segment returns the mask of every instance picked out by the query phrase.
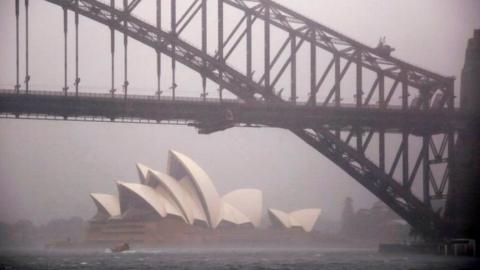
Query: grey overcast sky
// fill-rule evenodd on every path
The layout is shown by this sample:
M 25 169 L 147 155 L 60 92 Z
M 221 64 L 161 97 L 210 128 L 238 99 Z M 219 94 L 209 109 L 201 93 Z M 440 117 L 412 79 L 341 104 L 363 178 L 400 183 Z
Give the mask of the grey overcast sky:
M 0 121 L 0 221 L 12 222 L 18 219 L 30 219 L 38 223 L 44 223 L 50 219 L 74 216 L 91 217 L 96 211 L 88 196 L 90 192 L 116 193 L 115 180 L 137 181 L 135 163 L 140 162 L 159 170 L 165 170 L 168 149 L 175 149 L 188 155 L 200 164 L 211 177 L 221 194 L 242 187 L 258 188 L 264 191 L 266 206 L 289 210 L 308 207 L 321 207 L 326 218 L 338 220 L 346 195 L 354 198 L 356 208 L 368 207 L 377 199 L 332 163 L 287 131 L 276 129 L 233 129 L 211 135 L 198 135 L 193 128 L 172 126 L 14 120 L 4 120 Z M 380 36 L 387 36 L 387 42 L 396 48 L 395 56 L 438 73 L 459 78 L 463 64 L 467 39 L 473 35 L 473 30 L 480 27 L 480 0 L 276 0 L 280 3 L 370 46 L 375 46 Z M 42 0 L 31 0 L 31 65 L 32 87 L 36 89 L 61 89 L 63 81 L 63 42 L 61 9 Z M 106 92 L 109 87 L 109 32 L 107 28 L 82 17 L 81 22 L 81 58 L 80 67 L 81 87 L 98 92 Z M 11 88 L 15 83 L 15 63 L 14 0 L 0 0 L 0 88 Z M 154 55 L 153 50 L 131 40 L 129 75 L 133 93 L 152 94 L 156 84 Z M 198 74 L 179 68 L 179 90 L 187 95 L 198 96 L 199 83 Z M 154 22 L 154 0 L 145 0 L 134 13 L 148 21 Z M 117 34 L 117 89 L 121 84 L 122 55 L 121 37 Z M 162 86 L 165 90 L 169 83 L 169 74 L 166 69 Z M 199 39 L 193 34 L 184 38 L 195 43 Z M 233 12 L 227 23 L 230 28 L 235 22 Z M 23 46 L 20 78 L 24 77 Z M 21 35 L 23 45 L 23 9 L 21 10 Z M 209 92 L 214 95 L 216 87 L 210 83 Z M 190 1 L 178 1 L 181 9 Z M 71 64 L 69 82 L 73 82 L 73 70 Z M 216 17 L 208 21 L 212 25 L 216 23 Z M 165 70 L 170 63 L 167 58 L 164 63 Z M 70 53 L 74 45 L 70 41 Z M 68 61 L 74 59 L 71 53 Z M 213 37 L 209 42 L 215 44 Z

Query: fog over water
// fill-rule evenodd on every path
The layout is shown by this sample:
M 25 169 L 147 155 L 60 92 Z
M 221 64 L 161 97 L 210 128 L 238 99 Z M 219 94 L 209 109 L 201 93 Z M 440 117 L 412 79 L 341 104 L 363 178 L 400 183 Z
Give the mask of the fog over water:
M 0 121 L 0 222 L 13 222 L 19 219 L 30 219 L 37 223 L 44 223 L 53 218 L 76 216 L 90 218 L 96 210 L 87 195 L 92 192 L 117 194 L 114 181 L 137 181 L 135 163 L 140 162 L 158 170 L 165 170 L 168 150 L 175 149 L 190 156 L 211 176 L 221 195 L 238 188 L 250 187 L 263 190 L 265 206 L 289 210 L 312 207 L 322 208 L 324 218 L 338 220 L 346 196 L 352 196 L 356 208 L 369 207 L 377 199 L 340 169 L 287 130 L 264 128 L 232 129 L 210 135 L 198 135 L 195 129 L 183 126 L 143 125 L 52 121 L 6 120 Z M 396 48 L 394 56 L 445 75 L 460 77 L 467 40 L 480 25 L 480 1 L 472 0 L 361 0 L 278 0 L 276 1 L 374 48 L 380 36 L 386 36 L 389 44 Z M 61 9 L 43 1 L 35 0 L 31 2 L 31 64 L 32 88 L 37 89 L 45 88 L 60 91 L 63 83 L 62 21 Z M 81 58 L 80 67 L 81 87 L 105 93 L 109 87 L 110 70 L 109 33 L 107 28 L 81 18 Z M 14 0 L 0 0 L 0 88 L 12 88 L 15 83 L 15 39 Z M 154 51 L 132 40 L 130 44 L 129 80 L 133 93 L 153 95 L 156 83 Z M 198 74 L 179 71 L 178 79 L 179 89 L 191 96 L 198 96 L 201 85 Z M 153 23 L 154 1 L 146 0 L 134 13 Z M 121 36 L 117 34 L 117 88 L 121 88 L 122 53 Z M 167 89 L 170 79 L 167 69 L 162 87 Z M 209 90 L 214 97 L 216 86 L 209 83 Z M 69 81 L 73 82 L 73 65 L 70 65 Z M 21 78 L 25 77 L 22 57 Z M 167 58 L 164 63 L 167 68 L 170 62 Z M 73 27 L 69 38 L 73 40 Z M 69 49 L 73 54 L 73 41 Z M 230 26 L 236 22 L 226 21 Z M 216 44 L 214 39 L 209 43 Z

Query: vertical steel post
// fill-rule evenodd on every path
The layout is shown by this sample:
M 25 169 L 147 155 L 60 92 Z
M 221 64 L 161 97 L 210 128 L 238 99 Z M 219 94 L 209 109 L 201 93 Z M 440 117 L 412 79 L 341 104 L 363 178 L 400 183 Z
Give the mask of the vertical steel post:
M 316 94 L 316 88 L 317 80 L 316 75 L 317 71 L 316 64 L 317 57 L 316 52 L 316 46 L 315 42 L 316 38 L 316 32 L 312 31 L 311 37 L 312 39 L 310 43 L 310 97 L 313 106 L 316 106 L 317 101 Z
M 78 96 L 79 92 L 79 85 L 80 81 L 79 74 L 79 16 L 78 11 L 76 11 L 75 12 L 75 71 L 76 75 L 75 82 L 75 95 Z M 75 0 L 75 4 L 77 9 L 78 10 L 78 6 L 79 4 L 78 0 Z
M 15 6 L 16 26 L 16 82 L 15 89 L 17 93 L 18 94 L 20 90 L 19 75 L 19 7 L 19 0 L 16 0 L 15 2 Z
M 111 14 L 110 26 L 111 56 L 111 88 L 110 92 L 112 96 L 112 99 L 114 96 L 116 91 L 115 86 L 115 31 L 113 27 L 113 25 L 115 22 L 115 16 L 113 12 Z M 115 9 L 115 0 L 110 0 L 110 5 L 112 10 L 116 10 Z
M 378 98 L 378 105 L 380 109 L 386 109 L 385 91 L 385 79 L 384 75 L 380 72 L 377 73 L 378 81 L 378 89 L 379 93 Z
M 408 86 L 407 79 L 407 74 L 405 70 L 402 74 L 402 109 L 404 110 L 408 110 L 409 98 Z
M 29 89 L 29 83 L 30 79 L 29 70 L 29 0 L 25 0 L 25 14 L 26 18 L 25 20 L 26 26 L 25 24 L 26 32 L 26 67 L 25 86 L 26 92 L 28 95 Z
M 363 135 L 361 127 L 356 127 L 356 131 L 355 129 L 356 135 L 356 143 L 357 147 L 356 147 L 358 152 L 363 155 L 364 154 L 363 143 Z
M 356 101 L 356 105 L 358 108 L 362 107 L 363 103 L 363 73 L 362 56 L 362 52 L 358 50 L 357 55 L 357 63 L 356 68 L 357 66 L 356 73 L 356 96 L 355 94 Z
M 404 187 L 407 187 L 409 182 L 409 134 L 405 131 L 403 131 L 402 136 L 402 145 L 403 149 L 402 156 L 402 182 Z
M 64 85 L 63 90 L 66 97 L 68 89 L 67 82 L 67 75 L 68 75 L 67 71 L 68 65 L 67 67 L 68 62 L 67 61 L 68 57 L 67 50 L 67 45 L 68 17 L 68 12 L 66 7 L 64 7 L 63 10 L 63 15 L 64 21 L 63 19 L 64 25 Z
M 341 102 L 341 90 L 340 92 L 341 84 L 341 70 L 340 72 L 341 67 L 340 56 L 336 54 L 334 55 L 335 67 L 335 106 L 339 107 Z
M 379 132 L 379 167 L 383 173 L 384 171 L 385 173 L 385 131 L 382 129 L 380 129 Z
M 430 137 L 431 136 L 427 135 L 423 137 L 422 154 L 423 158 L 423 200 L 426 205 L 430 206 L 430 159 L 429 154 L 430 152 L 429 147 Z
M 218 49 L 219 61 L 222 62 L 224 61 L 224 49 L 223 45 L 224 39 L 224 13 L 223 0 L 218 0 Z M 220 85 L 219 92 L 219 97 L 222 102 L 223 99 L 223 89 Z M 221 71 L 219 73 L 220 79 L 222 79 L 223 75 Z
M 457 167 L 455 163 L 456 162 L 455 145 L 455 131 L 451 127 L 447 135 L 448 136 L 447 141 L 447 148 L 448 146 L 447 152 L 448 158 L 447 156 L 448 164 L 447 162 L 448 176 L 448 193 L 453 195 L 451 196 L 456 196 L 456 188 L 458 184 L 456 183 L 457 177 Z M 447 109 L 451 112 L 455 111 L 454 100 L 454 93 L 455 79 L 451 78 L 447 87 L 446 91 L 449 96 L 447 100 Z M 447 212 L 451 212 L 447 209 L 446 210 L 447 215 L 451 215 Z M 453 204 L 447 201 L 446 205 Z
M 335 105 L 336 107 L 340 107 L 342 98 L 341 97 L 341 60 L 339 55 L 335 53 L 334 57 L 335 75 Z M 338 139 L 342 138 L 341 137 L 341 132 L 339 128 L 335 128 L 335 134 Z
M 124 97 L 125 101 L 127 99 L 129 82 L 128 81 L 128 45 L 127 24 L 127 20 L 128 0 L 124 0 L 123 3 L 124 21 L 123 19 L 124 33 L 124 86 L 123 84 L 124 92 Z
M 455 109 L 455 95 L 454 91 L 455 87 L 455 78 L 451 77 L 453 78 L 450 78 L 448 84 L 447 89 L 445 89 L 447 96 L 448 94 L 447 103 L 447 107 L 449 111 L 453 112 Z
M 265 89 L 267 92 L 266 94 L 268 95 L 272 94 L 273 89 L 270 88 L 270 6 L 268 2 L 268 0 L 265 4 L 265 11 L 264 32 L 264 63 Z
M 206 0 L 202 0 L 202 8 L 201 6 L 202 12 L 202 19 L 201 17 L 202 23 L 202 51 L 206 56 L 207 52 L 207 4 Z M 205 72 L 206 72 L 206 62 L 205 58 L 203 62 L 202 81 L 202 86 L 203 90 L 202 95 L 201 95 L 204 101 L 206 101 L 207 95 L 206 89 L 207 85 L 207 80 Z
M 158 42 L 157 46 L 161 46 L 160 31 L 161 33 L 162 25 L 162 15 L 161 0 L 157 0 L 156 3 L 156 18 L 157 36 Z M 162 60 L 161 55 L 160 48 L 157 48 L 156 52 L 157 60 L 157 95 L 158 99 L 160 99 L 162 94 L 161 87 L 161 66 Z
M 448 178 L 448 193 L 451 194 L 455 194 L 456 192 L 456 188 L 457 184 L 455 183 L 457 174 L 456 166 L 455 161 L 456 163 L 455 146 L 455 130 L 454 132 L 452 128 L 451 131 L 448 132 L 447 137 L 448 135 L 447 142 L 447 148 L 448 146 L 447 152 L 448 158 L 447 156 L 448 164 L 447 162 Z M 447 204 L 448 206 L 448 201 Z
M 246 13 L 247 18 L 246 25 L 246 58 L 247 68 L 246 66 L 247 77 L 251 80 L 253 76 L 252 71 L 252 17 L 250 13 L 248 13 L 247 15 Z
M 297 77 L 297 73 L 296 68 L 297 64 L 296 43 L 297 43 L 295 34 L 292 32 L 290 33 L 291 45 L 291 70 L 290 68 L 291 74 L 291 102 L 296 105 L 297 96 L 296 89 Z
M 175 45 L 176 33 L 176 0 L 171 0 L 171 28 L 172 36 L 173 36 L 171 45 L 172 47 L 172 56 L 171 60 L 172 74 L 172 87 L 171 85 L 172 93 L 172 100 L 174 100 L 175 102 L 176 96 L 176 86 L 177 88 L 176 81 L 176 60 L 175 55 L 176 43 Z
M 362 57 L 362 53 L 361 51 L 357 51 L 356 62 L 356 92 L 355 96 L 356 104 L 357 108 L 363 107 L 362 106 L 363 99 L 363 74 Z M 357 150 L 359 153 L 364 154 L 363 143 L 363 134 L 361 128 L 357 128 L 356 133 L 357 143 Z

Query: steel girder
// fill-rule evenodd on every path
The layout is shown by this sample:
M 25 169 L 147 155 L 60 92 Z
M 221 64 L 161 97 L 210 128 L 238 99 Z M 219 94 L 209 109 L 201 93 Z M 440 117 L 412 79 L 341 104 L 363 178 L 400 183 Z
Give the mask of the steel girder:
M 245 103 L 230 99 L 221 100 L 201 97 L 195 98 L 184 98 L 180 97 L 174 102 L 167 96 L 159 98 L 153 95 L 128 95 L 127 100 L 117 95 L 112 98 L 111 94 L 95 94 L 86 92 L 76 93 L 69 93 L 65 96 L 62 92 L 30 90 L 28 94 L 22 90 L 19 95 L 15 90 L 0 89 L 0 114 L 21 115 L 46 115 L 64 117 L 100 117 L 114 119 L 125 117 L 150 121 L 169 120 L 173 121 L 178 120 L 194 122 L 208 122 L 212 117 L 210 112 L 216 112 L 216 108 L 223 108 L 231 111 L 233 117 L 232 121 L 238 124 L 298 129 L 316 129 L 320 128 L 337 129 L 350 133 L 343 142 L 349 145 L 359 130 L 366 134 L 361 146 L 357 151 L 364 152 L 370 146 L 370 142 L 374 133 L 382 130 L 389 133 L 400 134 L 407 131 L 402 126 L 409 126 L 408 134 L 428 134 L 434 129 L 440 134 L 450 131 L 449 123 L 456 123 L 455 129 L 463 129 L 468 123 L 464 114 L 458 113 L 452 116 L 435 114 L 419 113 L 415 115 L 409 112 L 397 111 L 381 112 L 376 109 L 360 109 L 352 107 L 323 107 L 299 106 L 288 103 L 280 104 L 271 104 L 267 102 Z M 444 156 L 446 145 L 444 140 L 438 147 L 431 143 L 434 157 Z M 148 114 L 143 113 L 142 103 L 152 107 L 145 108 Z M 211 111 L 205 111 L 204 107 L 212 106 Z M 115 113 L 107 113 L 110 106 Z M 90 107 L 87 102 L 93 103 Z M 197 110 L 199 115 L 194 115 Z
M 96 21 L 112 28 L 120 32 L 124 32 L 130 37 L 167 55 L 174 58 L 186 66 L 207 77 L 224 88 L 229 90 L 242 99 L 246 101 L 254 101 L 253 93 L 264 94 L 263 89 L 256 84 L 252 82 L 242 74 L 220 61 L 212 57 L 184 41 L 179 39 L 177 35 L 160 30 L 153 26 L 130 14 L 111 7 L 101 2 L 93 0 L 79 0 L 78 7 L 73 0 L 46 0 L 46 1 L 79 13 L 81 15 Z M 112 15 L 120 20 L 111 21 Z M 127 21 L 126 27 L 119 22 Z M 174 42 L 175 46 L 171 46 Z
M 294 133 L 337 165 L 390 207 L 400 216 L 406 220 L 411 226 L 419 231 L 424 235 L 428 237 L 435 238 L 442 237 L 445 232 L 447 224 L 441 219 L 439 215 L 433 212 L 429 206 L 423 203 L 413 195 L 411 191 L 405 188 L 362 154 L 340 140 L 327 129 L 317 129 L 308 131 L 302 130 L 293 130 Z
M 355 61 L 360 60 L 363 66 L 376 72 L 380 72 L 393 79 L 401 79 L 407 81 L 409 85 L 421 88 L 434 88 L 448 90 L 452 79 L 413 65 L 390 56 L 382 55 L 377 50 L 352 39 L 336 31 L 270 0 L 223 0 L 223 2 L 240 9 L 256 17 L 266 20 L 271 24 L 302 39 L 306 40 L 325 50 L 338 55 L 343 58 Z M 351 51 L 361 51 L 361 57 L 357 60 Z M 270 9 L 270 17 L 265 13 Z M 451 95 L 447 98 L 454 98 Z M 450 95 L 454 93 L 448 93 Z
M 307 41 L 334 54 L 334 59 L 329 69 L 334 65 L 336 84 L 327 98 L 334 96 L 336 103 L 340 103 L 339 84 L 345 71 L 353 61 L 358 65 L 357 74 L 361 74 L 362 67 L 378 72 L 378 77 L 370 92 L 377 88 L 383 93 L 383 76 L 395 79 L 395 86 L 386 96 L 387 101 L 400 81 L 403 85 L 402 92 L 408 94 L 408 85 L 421 89 L 425 105 L 434 91 L 439 90 L 444 93 L 440 104 L 453 111 L 453 80 L 416 67 L 388 56 L 381 56 L 373 49 L 359 43 L 268 0 L 260 1 L 240 1 L 220 0 L 221 4 L 226 3 L 246 11 L 246 19 L 250 24 L 258 17 L 265 21 L 265 39 L 268 40 L 270 24 L 276 26 L 290 33 L 290 41 L 297 37 L 301 37 L 301 42 Z M 273 93 L 270 83 L 270 52 L 265 50 L 265 72 L 263 85 L 252 80 L 251 73 L 244 75 L 226 64 L 223 53 L 223 42 L 219 44 L 219 55 L 214 57 L 180 39 L 175 31 L 168 33 L 133 16 L 128 12 L 121 11 L 95 0 L 78 0 L 78 5 L 72 0 L 45 0 L 73 11 L 123 33 L 169 56 L 230 91 L 245 101 L 255 103 L 259 101 L 253 96 L 260 93 L 266 101 L 273 103 L 284 103 L 282 99 Z M 357 132 L 357 149 L 341 141 L 339 129 L 335 129 L 335 134 L 324 128 L 315 129 L 315 132 L 293 128 L 294 133 L 338 165 L 383 201 L 424 235 L 437 237 L 445 233 L 446 223 L 431 208 L 429 202 L 429 180 L 431 176 L 429 172 L 429 150 L 424 146 L 422 160 L 424 167 L 424 184 L 428 198 L 424 203 L 414 196 L 406 180 L 403 186 L 393 178 L 392 173 L 385 173 L 384 164 L 376 165 L 361 153 L 364 144 L 361 132 Z M 401 154 L 408 159 L 408 144 L 403 141 Z M 339 61 L 340 56 L 348 60 L 347 66 L 341 71 Z M 448 134 L 449 153 L 453 142 L 453 133 Z M 404 95 L 403 110 L 408 107 L 408 98 Z M 423 145 L 428 146 L 431 136 L 425 136 Z M 312 93 L 315 94 L 315 87 L 319 87 L 312 78 Z M 293 66 L 295 56 L 291 56 L 288 61 Z M 291 41 L 293 50 L 300 45 Z M 255 6 L 246 5 L 246 2 L 255 2 Z M 247 22 L 247 40 L 250 35 Z M 428 105 L 422 108 L 428 110 Z M 409 172 L 408 166 L 404 171 Z M 251 66 L 246 68 L 251 71 Z M 416 164 L 414 171 L 418 169 Z

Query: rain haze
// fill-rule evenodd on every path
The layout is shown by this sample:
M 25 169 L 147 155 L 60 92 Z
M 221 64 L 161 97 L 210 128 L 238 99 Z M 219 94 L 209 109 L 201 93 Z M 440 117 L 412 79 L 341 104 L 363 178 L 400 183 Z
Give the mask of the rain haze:
M 122 124 L 55 121 L 11 120 L 1 119 L 0 127 L 0 222 L 13 222 L 20 219 L 29 219 L 38 224 L 47 223 L 50 219 L 77 216 L 87 219 L 95 215 L 95 207 L 88 197 L 91 192 L 118 194 L 113 181 L 137 181 L 136 161 L 156 169 L 165 170 L 168 150 L 174 149 L 188 155 L 207 171 L 221 194 L 244 186 L 263 190 L 265 206 L 289 210 L 312 207 L 322 208 L 322 219 L 339 220 L 346 196 L 353 197 L 355 208 L 369 208 L 377 199 L 333 163 L 288 131 L 274 128 L 234 128 L 209 135 L 199 135 L 194 128 L 183 126 Z M 459 78 L 464 61 L 466 43 L 476 28 L 480 28 L 480 1 L 472 0 L 390 0 L 276 0 L 280 3 L 371 47 L 375 47 L 381 36 L 386 36 L 388 44 L 396 48 L 395 57 L 444 75 Z M 44 1 L 32 0 L 31 5 L 30 54 L 31 85 L 33 89 L 61 90 L 63 83 L 63 42 L 61 9 Z M 94 92 L 105 93 L 110 89 L 110 40 L 108 28 L 85 18 L 81 18 L 80 33 L 80 66 L 81 88 Z M 156 57 L 152 49 L 130 39 L 129 44 L 129 80 L 132 94 L 154 95 L 156 87 Z M 13 0 L 1 0 L 0 8 L 0 87 L 11 88 L 15 83 L 15 21 Z M 177 80 L 179 95 L 198 97 L 201 87 L 201 77 L 181 65 L 178 71 Z M 155 22 L 155 1 L 146 0 L 133 13 L 149 22 Z M 116 40 L 117 54 L 116 87 L 120 89 L 123 82 L 122 35 L 117 33 Z M 170 59 L 164 57 L 162 87 L 167 93 L 170 82 Z M 207 87 L 210 97 L 217 97 L 217 86 L 210 81 Z M 72 30 L 70 36 L 69 61 L 74 62 Z M 225 23 L 230 30 L 238 19 L 232 15 Z M 74 81 L 74 68 L 72 63 L 69 68 L 69 83 Z M 198 45 L 197 36 L 184 36 L 186 40 Z M 23 46 L 20 69 L 24 73 Z M 24 36 L 23 18 L 20 24 L 22 40 Z M 186 4 L 179 1 L 179 9 L 186 9 Z M 208 43 L 217 44 L 213 34 Z M 169 18 L 166 14 L 164 21 L 167 30 Z M 253 50 L 264 50 L 262 43 Z M 208 52 L 213 54 L 216 47 L 212 45 Z M 73 15 L 68 21 L 73 30 Z M 306 93 L 301 93 L 299 99 L 305 99 Z M 209 24 L 216 24 L 216 16 Z M 274 38 L 273 46 L 279 46 Z M 455 89 L 459 90 L 459 79 Z M 260 69 L 262 63 L 255 63 Z

